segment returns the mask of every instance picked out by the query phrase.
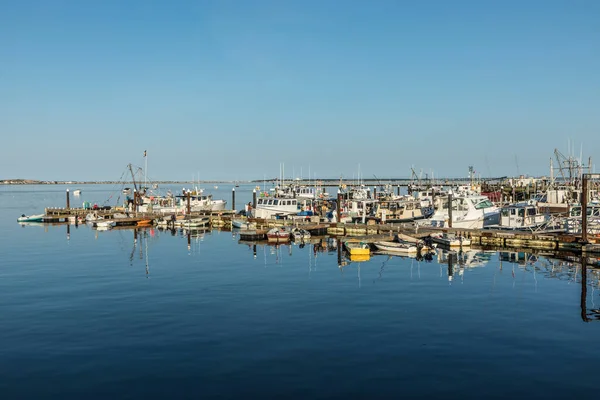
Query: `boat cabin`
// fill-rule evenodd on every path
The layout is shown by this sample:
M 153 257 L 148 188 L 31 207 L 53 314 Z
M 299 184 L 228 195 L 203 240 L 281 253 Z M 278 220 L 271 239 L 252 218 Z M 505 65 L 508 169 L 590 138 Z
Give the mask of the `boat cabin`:
M 548 220 L 548 216 L 544 214 L 540 214 L 536 205 L 532 202 L 528 202 L 524 203 L 518 203 L 502 207 L 501 211 L 500 224 L 502 228 L 520 229 L 525 228 L 531 228 L 539 226 Z

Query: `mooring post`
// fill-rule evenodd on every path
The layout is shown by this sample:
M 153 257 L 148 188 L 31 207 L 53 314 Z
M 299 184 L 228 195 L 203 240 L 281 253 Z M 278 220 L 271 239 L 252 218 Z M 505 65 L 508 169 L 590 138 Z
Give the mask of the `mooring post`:
M 256 209 L 256 202 L 257 194 L 256 189 L 253 189 L 253 209 Z
M 582 192 L 581 197 L 582 195 L 581 204 L 582 204 L 581 208 L 582 228 L 582 240 L 584 243 L 588 243 L 587 227 L 588 223 L 587 218 L 588 191 L 588 178 L 587 174 L 583 174 L 582 179 L 583 179 L 582 184 Z
M 235 187 L 233 187 L 232 190 L 232 212 L 233 210 L 235 215 L 236 206 L 235 208 Z
M 400 193 L 400 184 L 398 184 L 397 187 L 397 194 L 399 197 Z
M 342 198 L 342 194 L 338 191 L 337 197 L 336 218 L 337 216 L 336 222 L 339 224 L 341 221 L 341 210 Z
M 189 190 L 186 194 L 187 200 L 187 214 L 190 215 L 191 213 L 191 194 Z
M 452 228 L 452 207 L 453 195 L 451 191 L 450 191 L 448 195 L 448 227 L 451 228 Z
M 70 195 L 68 187 L 66 190 L 66 208 L 69 209 L 70 209 Z
M 374 200 L 377 199 L 377 189 L 374 185 L 373 192 L 373 198 Z

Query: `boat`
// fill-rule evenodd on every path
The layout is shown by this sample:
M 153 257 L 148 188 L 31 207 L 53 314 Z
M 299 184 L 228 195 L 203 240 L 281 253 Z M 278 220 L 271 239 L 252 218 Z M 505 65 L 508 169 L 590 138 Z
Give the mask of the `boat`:
M 504 206 L 501 209 L 499 225 L 487 227 L 491 228 L 517 230 L 528 230 L 533 231 L 547 224 L 550 220 L 550 213 L 541 213 L 539 208 L 538 208 L 535 200 L 530 200 L 525 202 L 521 202 Z
M 74 197 L 75 196 L 80 196 L 81 194 L 81 190 L 79 189 L 75 190 L 73 192 Z
M 28 216 L 24 214 L 23 214 L 16 220 L 19 222 L 43 222 L 45 216 L 44 214 L 32 215 Z
M 452 228 L 479 229 L 492 225 L 498 225 L 500 220 L 500 208 L 496 207 L 487 197 L 479 194 L 461 190 L 458 190 L 456 194 L 452 195 L 452 219 L 451 224 Z M 429 221 L 432 227 L 449 227 L 449 215 L 448 200 L 450 196 L 437 197 L 438 207 Z
M 404 241 L 399 242 L 387 241 L 379 241 L 373 243 L 375 247 L 379 250 L 392 253 L 405 254 L 415 254 L 420 251 L 424 253 L 431 251 L 435 248 L 435 245 L 430 246 L 426 246 L 422 241 L 415 243 L 408 242 Z
M 471 239 L 458 235 L 447 233 L 434 233 L 436 234 L 431 234 L 431 238 L 433 242 L 449 247 L 458 247 L 463 246 L 463 247 L 471 245 Z
M 253 216 L 257 218 L 264 218 L 264 219 L 285 217 L 295 215 L 300 211 L 298 201 L 297 199 L 293 198 L 267 197 L 268 196 L 257 199 L 256 207 L 253 212 Z
M 203 227 L 208 225 L 210 221 L 210 217 L 193 217 L 191 218 L 186 218 L 180 219 L 175 221 L 176 226 L 184 228 L 194 228 Z
M 124 189 L 123 187 L 122 194 L 127 195 L 131 195 L 132 191 L 131 193 L 131 188 L 127 187 L 125 187 Z
M 256 222 L 252 222 L 246 219 L 232 219 L 232 228 L 243 230 L 247 230 L 256 229 Z
M 345 241 L 344 245 L 351 256 L 370 255 L 370 247 L 368 243 L 361 242 L 357 241 Z
M 382 200 L 372 203 L 372 206 L 366 209 L 371 211 L 365 217 L 365 221 L 373 220 L 377 223 L 400 223 L 411 222 L 421 220 L 429 217 L 433 214 L 433 210 L 421 206 L 421 201 L 410 196 L 405 198 L 397 198 L 393 200 Z M 353 218 L 353 222 L 358 222 L 363 219 L 360 215 Z
M 572 206 L 569 212 L 569 216 L 563 219 L 564 230 L 570 234 L 581 234 L 583 229 L 582 224 L 582 205 L 578 203 Z M 587 209 L 586 213 L 587 219 L 587 233 L 593 235 L 600 235 L 600 203 L 595 201 L 594 201 L 587 205 Z
M 94 226 L 97 228 L 102 229 L 110 229 L 117 225 L 115 220 L 106 219 L 104 220 L 99 220 L 94 222 Z
M 276 227 L 267 231 L 267 240 L 270 242 L 277 242 L 275 243 L 284 242 L 288 242 L 290 239 L 290 231 L 288 228 L 282 227 Z
M 264 230 L 244 230 L 239 232 L 240 240 L 245 241 L 255 241 L 264 240 L 266 237 L 266 231 Z
M 293 228 L 291 232 L 292 237 L 294 241 L 304 241 L 310 239 L 311 235 L 310 232 L 304 229 L 300 228 Z

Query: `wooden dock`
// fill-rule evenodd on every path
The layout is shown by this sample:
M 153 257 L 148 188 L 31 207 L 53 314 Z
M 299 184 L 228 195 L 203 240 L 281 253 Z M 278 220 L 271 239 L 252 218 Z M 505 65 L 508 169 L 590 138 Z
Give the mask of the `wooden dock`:
M 255 222 L 258 230 L 265 230 L 279 226 L 296 226 L 307 230 L 314 236 L 323 235 L 353 237 L 366 242 L 371 242 L 381 240 L 390 240 L 395 234 L 400 233 L 421 238 L 433 233 L 444 232 L 466 237 L 472 241 L 470 245 L 511 249 L 520 248 L 554 251 L 568 251 L 595 254 L 600 253 L 600 237 L 588 237 L 588 242 L 583 241 L 581 235 L 572 235 L 552 233 L 537 233 L 517 231 L 495 230 L 483 230 L 419 227 L 409 223 L 402 224 L 348 223 L 336 223 L 318 222 L 313 218 L 304 219 L 250 219 L 251 222 Z M 83 218 L 92 212 L 103 218 L 110 218 L 117 213 L 126 213 L 122 207 L 108 208 L 99 207 L 95 209 L 73 208 L 46 208 L 44 222 L 51 223 L 68 222 L 70 217 Z M 209 227 L 230 229 L 232 220 L 235 215 L 235 210 L 218 211 L 194 212 L 188 215 L 194 217 L 206 216 L 210 218 Z M 138 226 L 150 220 L 154 221 L 166 215 L 157 213 L 132 213 L 128 218 L 114 218 L 118 226 Z

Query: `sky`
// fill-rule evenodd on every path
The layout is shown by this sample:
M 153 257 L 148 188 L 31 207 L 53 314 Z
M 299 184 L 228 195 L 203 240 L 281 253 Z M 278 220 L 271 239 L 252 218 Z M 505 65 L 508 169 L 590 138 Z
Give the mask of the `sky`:
M 149 180 L 245 180 L 279 176 L 283 164 L 286 177 L 346 177 L 410 177 L 412 168 L 419 174 L 437 177 L 466 177 L 471 164 L 480 177 L 549 175 L 549 165 L 555 150 L 600 163 L 600 2 L 595 0 L 461 1 L 235 0 L 194 1 L 124 0 L 82 1 L 78 0 L 0 0 L 0 179 L 81 180 L 119 180 L 129 163 L 143 167 L 146 163 Z

